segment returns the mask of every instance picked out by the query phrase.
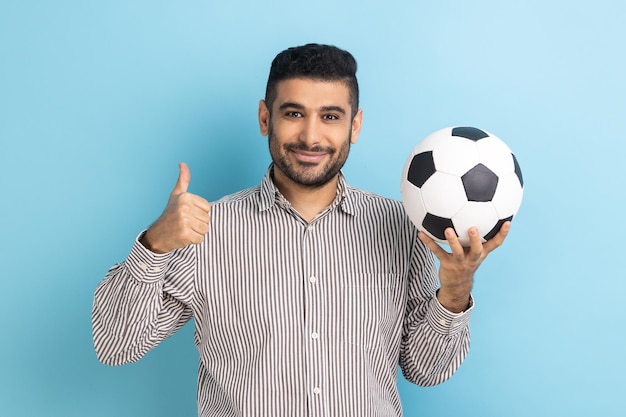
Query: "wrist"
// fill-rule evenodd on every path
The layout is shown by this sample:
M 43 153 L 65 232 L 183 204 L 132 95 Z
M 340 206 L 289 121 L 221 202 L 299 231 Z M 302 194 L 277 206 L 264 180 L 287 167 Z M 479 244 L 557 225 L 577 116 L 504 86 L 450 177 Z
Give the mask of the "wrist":
M 471 299 L 469 291 L 461 293 L 451 293 L 444 290 L 440 288 L 437 292 L 436 295 L 437 298 L 442 307 L 449 311 L 453 313 L 461 313 L 467 310 L 471 307 Z
M 141 234 L 138 240 L 140 244 L 150 251 L 157 254 L 163 254 L 169 252 L 168 250 L 164 250 L 155 245 L 154 241 L 151 237 L 150 233 L 152 229 L 148 229 L 148 230 Z

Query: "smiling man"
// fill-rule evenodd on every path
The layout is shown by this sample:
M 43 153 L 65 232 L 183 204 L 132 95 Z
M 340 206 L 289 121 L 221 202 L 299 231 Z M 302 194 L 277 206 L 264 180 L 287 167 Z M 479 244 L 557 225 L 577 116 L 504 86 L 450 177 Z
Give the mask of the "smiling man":
M 350 92 L 345 82 L 338 80 L 319 80 L 302 78 L 286 79 L 277 84 L 271 101 L 261 101 L 259 105 L 259 118 L 261 133 L 269 138 L 269 147 L 274 166 L 274 183 L 285 197 L 300 214 L 308 221 L 312 220 L 316 214 L 329 205 L 336 196 L 338 175 L 348 156 L 350 145 L 356 142 L 361 128 L 362 114 L 360 109 L 353 115 L 350 99 Z
M 181 163 L 179 177 L 163 213 L 149 229 L 139 234 L 126 261 L 112 267 L 96 291 L 93 310 L 93 338 L 99 360 L 112 366 L 135 361 L 194 317 L 195 343 L 199 353 L 198 388 L 198 412 L 200 416 L 402 416 L 397 385 L 398 364 L 409 381 L 426 386 L 445 382 L 458 368 L 469 350 L 469 318 L 474 305 L 470 294 L 474 273 L 488 254 L 503 243 L 510 225 L 506 223 L 496 237 L 483 244 L 474 228 L 470 230 L 471 246 L 463 250 L 452 230 L 447 231 L 451 253 L 416 231 L 404 212 L 401 203 L 347 185 L 341 169 L 360 133 L 363 115 L 358 106 L 356 62 L 350 53 L 332 46 L 311 44 L 282 51 L 272 62 L 265 99 L 259 102 L 258 118 L 261 133 L 268 138 L 272 162 L 260 185 L 211 203 L 186 191 L 191 177 L 187 166 Z M 435 267 L 433 253 L 440 259 L 439 272 Z

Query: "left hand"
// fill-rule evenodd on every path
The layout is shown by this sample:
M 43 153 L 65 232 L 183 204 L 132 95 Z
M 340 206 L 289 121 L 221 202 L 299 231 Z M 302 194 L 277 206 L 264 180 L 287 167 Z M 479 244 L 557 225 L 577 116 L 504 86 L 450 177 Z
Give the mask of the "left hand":
M 464 248 L 460 243 L 452 227 L 445 230 L 445 235 L 452 253 L 446 251 L 432 239 L 422 232 L 418 234 L 420 239 L 434 254 L 440 260 L 439 277 L 441 286 L 437 294 L 437 298 L 443 307 L 452 312 L 459 313 L 468 308 L 473 281 L 474 273 L 489 254 L 503 243 L 510 229 L 511 223 L 505 222 L 497 234 L 490 240 L 483 243 L 476 227 L 469 228 L 470 246 Z

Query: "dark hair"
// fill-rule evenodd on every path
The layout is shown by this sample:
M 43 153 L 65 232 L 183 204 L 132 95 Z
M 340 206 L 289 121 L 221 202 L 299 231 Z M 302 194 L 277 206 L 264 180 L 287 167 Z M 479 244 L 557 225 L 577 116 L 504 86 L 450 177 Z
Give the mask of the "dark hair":
M 272 62 L 266 89 L 265 101 L 270 113 L 276 96 L 276 86 L 281 81 L 297 78 L 309 78 L 324 81 L 340 81 L 345 83 L 349 90 L 352 118 L 356 114 L 359 104 L 359 90 L 356 76 L 357 64 L 354 58 L 349 52 L 330 45 L 308 44 L 307 45 L 289 48 L 279 53 Z

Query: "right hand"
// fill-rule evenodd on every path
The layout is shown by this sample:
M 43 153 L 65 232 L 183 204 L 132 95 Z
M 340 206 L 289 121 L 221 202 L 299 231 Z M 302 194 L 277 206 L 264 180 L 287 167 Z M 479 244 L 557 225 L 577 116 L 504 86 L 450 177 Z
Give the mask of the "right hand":
M 146 232 L 140 242 L 148 249 L 156 253 L 164 253 L 193 244 L 200 244 L 209 230 L 210 212 L 211 205 L 208 201 L 201 197 L 187 192 L 190 179 L 190 172 L 188 166 L 184 163 L 180 163 L 178 180 L 170 195 L 166 208 L 157 220 Z

